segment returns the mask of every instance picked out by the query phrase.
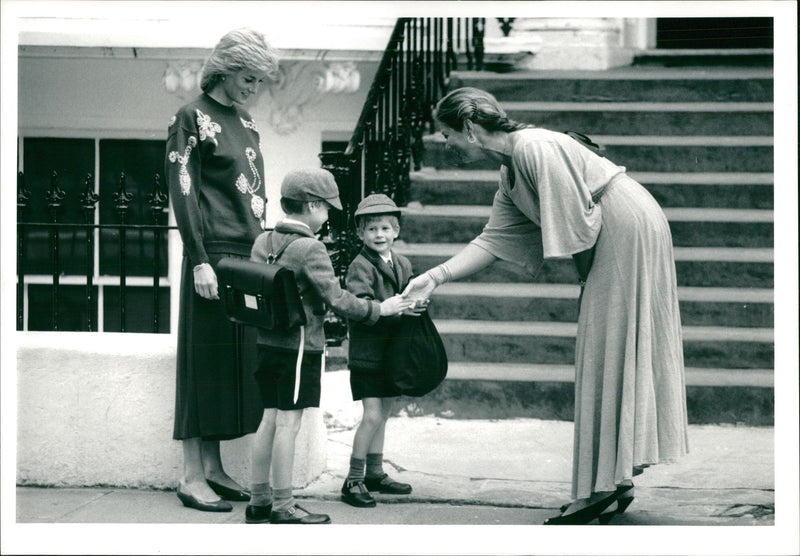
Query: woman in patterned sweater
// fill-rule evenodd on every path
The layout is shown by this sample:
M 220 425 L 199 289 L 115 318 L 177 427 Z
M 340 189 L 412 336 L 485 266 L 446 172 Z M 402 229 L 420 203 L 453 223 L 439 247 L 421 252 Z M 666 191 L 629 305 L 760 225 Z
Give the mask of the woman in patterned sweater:
M 224 472 L 220 455 L 220 441 L 241 437 L 258 429 L 262 407 L 251 372 L 242 372 L 255 357 L 255 334 L 234 325 L 227 319 L 219 295 L 215 266 L 224 255 L 249 258 L 251 246 L 264 227 L 266 208 L 263 161 L 258 130 L 251 116 L 241 107 L 256 94 L 263 82 L 277 73 L 278 57 L 260 32 L 244 28 L 231 31 L 220 40 L 201 71 L 201 95 L 179 109 L 169 124 L 165 166 L 172 206 L 184 247 L 182 268 L 178 338 L 174 438 L 183 442 L 183 471 L 177 493 L 183 505 L 204 511 L 231 511 L 228 500 L 247 501 L 250 494 Z

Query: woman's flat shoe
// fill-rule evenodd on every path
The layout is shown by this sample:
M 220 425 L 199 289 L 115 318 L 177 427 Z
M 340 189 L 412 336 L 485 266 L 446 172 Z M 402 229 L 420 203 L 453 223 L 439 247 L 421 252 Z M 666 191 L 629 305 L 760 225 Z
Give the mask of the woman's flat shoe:
M 624 513 L 629 505 L 633 502 L 634 498 L 633 485 L 623 485 L 617 488 L 616 493 L 616 508 L 604 511 L 598 518 L 599 522 L 604 525 L 608 524 L 615 515 Z
M 177 496 L 184 506 L 201 511 L 214 512 L 230 512 L 233 508 L 231 504 L 223 500 L 218 500 L 214 502 L 204 502 L 197 499 L 197 498 L 190 494 L 183 492 L 179 484 L 177 491 Z
M 616 500 L 617 495 L 616 491 L 604 498 L 575 512 L 566 515 L 562 514 L 545 520 L 544 525 L 576 525 L 587 524 L 600 516 L 602 512 Z
M 243 489 L 234 489 L 223 485 L 208 479 L 207 480 L 208 484 L 214 492 L 220 496 L 223 500 L 238 501 L 250 501 L 250 493 Z

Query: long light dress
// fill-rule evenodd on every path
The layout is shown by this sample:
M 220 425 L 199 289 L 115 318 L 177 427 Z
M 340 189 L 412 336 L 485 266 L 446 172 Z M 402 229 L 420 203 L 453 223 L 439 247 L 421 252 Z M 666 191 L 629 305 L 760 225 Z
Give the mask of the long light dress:
M 572 484 L 572 499 L 588 498 L 593 492 L 613 491 L 620 482 L 633 477 L 634 471 L 661 462 L 673 461 L 688 452 L 687 421 L 682 338 L 672 242 L 668 222 L 659 205 L 645 188 L 625 174 L 625 169 L 597 155 L 567 135 L 532 127 L 510 134 L 513 146 L 511 167 L 502 166 L 499 186 L 485 230 L 472 243 L 502 259 L 523 265 L 534 275 L 545 258 L 565 258 L 596 245 L 594 262 L 586 282 L 580 309 L 576 346 L 574 441 Z

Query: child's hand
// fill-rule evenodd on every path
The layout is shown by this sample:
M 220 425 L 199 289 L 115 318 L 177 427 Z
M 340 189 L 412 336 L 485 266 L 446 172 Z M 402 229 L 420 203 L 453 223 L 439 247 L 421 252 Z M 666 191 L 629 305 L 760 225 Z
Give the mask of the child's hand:
M 428 273 L 425 273 L 411 280 L 401 295 L 402 295 L 406 298 L 427 303 L 427 301 L 437 285 Z
M 390 316 L 398 314 L 414 306 L 414 300 L 404 298 L 399 294 L 385 300 L 380 303 L 380 316 Z
M 429 300 L 425 299 L 421 299 L 416 301 L 415 301 L 414 305 L 401 313 L 403 315 L 417 317 L 428 309 Z

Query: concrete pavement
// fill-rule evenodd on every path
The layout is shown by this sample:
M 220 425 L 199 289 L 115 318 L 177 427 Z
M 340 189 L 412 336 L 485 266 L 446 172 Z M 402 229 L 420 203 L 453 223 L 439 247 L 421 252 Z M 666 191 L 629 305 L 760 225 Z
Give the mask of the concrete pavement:
M 346 373 L 327 373 L 323 406 L 328 431 L 326 471 L 309 485 L 294 492 L 300 503 L 313 511 L 328 513 L 334 524 L 409 525 L 445 524 L 450 525 L 537 525 L 558 512 L 558 507 L 570 498 L 572 422 L 525 419 L 501 420 L 459 420 L 430 416 L 413 416 L 413 404 L 387 423 L 385 468 L 395 479 L 412 484 L 415 491 L 406 496 L 377 495 L 378 507 L 358 510 L 339 501 L 339 490 L 347 471 L 358 405 L 339 397 L 346 389 Z M 690 426 L 690 455 L 675 463 L 655 466 L 636 478 L 636 499 L 626 513 L 614 518 L 612 525 L 636 525 L 775 526 L 775 439 L 773 427 Z M 232 513 L 215 514 L 183 509 L 173 491 L 131 490 L 108 488 L 51 488 L 16 487 L 16 523 L 191 524 L 243 524 L 245 503 L 235 503 Z M 272 536 L 278 527 L 243 527 L 252 536 L 254 529 Z M 537 534 L 549 535 L 552 528 L 535 528 Z M 352 554 L 365 552 L 338 548 Z M 596 548 L 589 553 L 608 553 Z M 748 528 L 769 531 L 771 527 Z M 607 531 L 614 528 L 590 528 Z M 615 553 L 628 553 L 620 548 Z

